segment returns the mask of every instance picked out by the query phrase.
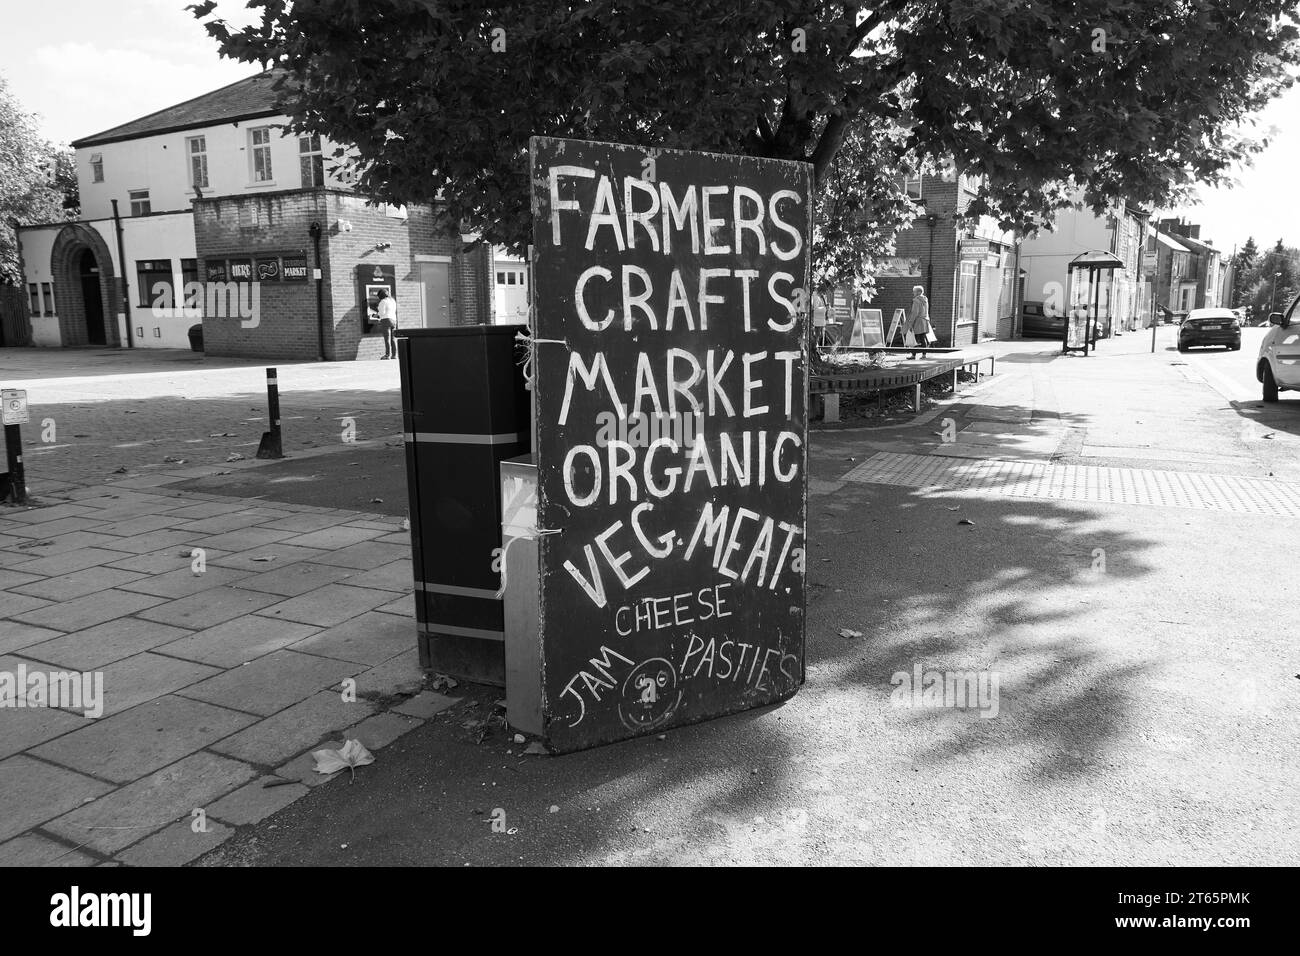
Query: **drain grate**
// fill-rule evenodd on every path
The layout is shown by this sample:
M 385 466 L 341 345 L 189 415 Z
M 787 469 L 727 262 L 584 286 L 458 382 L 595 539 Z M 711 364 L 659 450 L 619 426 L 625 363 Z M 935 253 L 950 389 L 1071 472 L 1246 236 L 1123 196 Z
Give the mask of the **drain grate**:
M 1058 465 L 1035 462 L 990 460 L 970 461 L 881 452 L 862 462 L 844 476 L 847 481 L 917 487 L 935 486 L 947 489 L 1018 497 L 1171 507 L 1274 516 L 1300 517 L 1300 487 L 1274 479 L 1200 474 L 1150 469 L 1134 469 L 1079 465 Z

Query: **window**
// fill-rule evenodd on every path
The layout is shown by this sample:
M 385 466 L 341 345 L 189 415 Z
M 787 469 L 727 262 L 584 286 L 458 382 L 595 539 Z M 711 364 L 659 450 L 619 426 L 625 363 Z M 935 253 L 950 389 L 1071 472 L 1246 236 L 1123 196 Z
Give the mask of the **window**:
M 39 287 L 35 282 L 29 285 L 29 298 L 30 312 L 32 316 L 38 316 L 42 314 Z
M 52 316 L 57 314 L 53 292 L 53 288 L 51 283 L 45 282 L 41 284 L 42 296 L 45 306 L 45 314 Z
M 922 183 L 923 175 L 918 173 L 916 176 L 905 178 L 904 184 L 908 197 L 915 201 L 919 201 L 922 197 Z
M 129 190 L 128 195 L 132 216 L 141 216 L 148 215 L 151 210 L 149 194 L 149 190 Z
M 323 158 L 321 150 L 321 143 L 319 135 L 299 136 L 299 144 L 301 183 L 303 188 L 319 187 L 324 185 L 324 179 Z
M 250 139 L 252 159 L 252 178 L 254 182 L 273 182 L 272 162 L 270 141 L 271 131 L 270 126 L 250 129 Z
M 104 181 L 104 175 L 102 154 L 96 153 L 90 155 L 90 162 L 92 174 L 92 182 L 98 183 Z
M 196 188 L 205 189 L 209 187 L 206 142 L 205 135 L 186 138 L 189 161 L 190 186 Z
M 506 273 L 499 271 L 497 273 L 497 283 L 503 285 L 504 285 L 506 281 L 505 277 Z
M 975 312 L 978 282 L 978 271 L 979 263 L 975 261 L 961 262 L 958 289 L 958 301 L 957 318 L 959 324 L 973 322 L 975 318 Z
M 140 307 L 147 308 L 171 309 L 175 307 L 171 260 L 139 260 L 137 264 L 137 277 L 138 303 Z

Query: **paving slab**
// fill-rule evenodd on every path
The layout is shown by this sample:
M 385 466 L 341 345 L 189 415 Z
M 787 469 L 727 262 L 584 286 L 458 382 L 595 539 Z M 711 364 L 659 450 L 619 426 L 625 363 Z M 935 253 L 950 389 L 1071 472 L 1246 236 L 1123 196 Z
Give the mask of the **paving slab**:
M 0 719 L 0 758 L 7 757 L 88 725 L 88 718 L 75 713 L 48 707 L 5 708 Z
M 333 626 L 391 601 L 392 593 L 381 589 L 355 588 L 342 583 L 326 586 L 265 608 L 257 612 L 267 616 L 321 626 Z
M 269 716 L 355 674 L 360 668 L 351 662 L 334 660 L 289 650 L 279 650 L 211 677 L 186 689 L 183 696 L 263 716 Z
M 62 518 L 92 515 L 96 512 L 96 508 L 88 506 L 83 503 L 74 504 L 70 503 L 22 511 L 13 511 L 5 514 L 6 520 L 33 526 Z
M 129 537 L 164 529 L 169 527 L 176 522 L 170 515 L 163 515 L 145 515 L 111 523 L 101 525 L 95 529 L 100 534 L 124 537 Z
M 416 717 L 390 711 L 375 714 L 343 733 L 344 740 L 355 739 L 372 752 L 385 748 L 398 738 L 422 725 L 424 721 Z
M 226 668 L 237 667 L 311 636 L 318 628 L 293 622 L 275 620 L 250 613 L 210 628 L 182 636 L 158 648 L 160 653 Z
M 384 532 L 371 528 L 360 528 L 344 524 L 289 538 L 286 543 L 300 546 L 334 550 L 342 549 L 380 536 Z
M 98 862 L 94 857 L 36 833 L 28 833 L 0 845 L 0 867 L 42 867 L 46 866 L 67 867 L 93 866 Z
M 366 541 L 331 552 L 317 559 L 318 563 L 352 568 L 367 571 L 409 557 L 411 553 L 409 546 L 382 544 L 372 541 Z
M 39 579 L 32 583 L 14 588 L 17 592 L 56 601 L 66 601 L 129 584 L 143 577 L 141 573 L 101 565 L 54 577 Z
M 128 585 L 124 585 L 123 589 L 168 598 L 176 599 L 233 583 L 247 576 L 248 572 L 213 566 L 207 566 L 205 557 L 205 570 L 197 574 L 193 570 L 193 565 L 136 580 Z
M 411 559 L 407 557 L 376 567 L 371 570 L 358 573 L 347 580 L 351 586 L 377 588 L 399 592 L 407 592 L 413 590 L 413 572 Z M 409 554 L 409 547 L 405 551 Z
M 254 717 L 203 702 L 177 696 L 166 696 L 111 717 L 101 718 L 90 725 L 34 749 L 31 753 L 52 762 L 119 783 L 129 782 L 157 770 L 253 723 Z
M 191 537 L 199 547 L 219 549 L 231 553 L 236 553 L 275 544 L 287 538 L 295 537 L 293 532 L 251 527 L 235 531 L 208 535 L 191 533 Z
M 135 539 L 113 539 L 116 545 L 112 550 L 98 547 L 86 547 L 44 557 L 34 556 L 30 561 L 11 567 L 24 573 L 52 576 L 62 575 L 109 563 L 123 559 L 129 556 L 125 549 L 117 546 L 118 543 Z
M 318 564 L 313 562 L 297 562 L 267 570 L 240 580 L 238 587 L 286 597 L 294 597 L 355 576 L 355 570 Z
M 23 649 L 62 636 L 62 632 L 10 620 L 0 620 L 0 654 L 7 654 L 13 651 Z
M 253 781 L 219 800 L 207 809 L 210 820 L 215 819 L 237 826 L 255 824 L 307 794 L 309 789 L 300 783 L 285 784 L 283 777 L 268 775 Z M 267 787 L 265 783 L 277 781 L 279 785 Z M 3 847 L 0 847 L 0 861 L 3 861 Z
M 183 629 L 133 617 L 123 617 L 82 630 L 66 634 L 50 631 L 52 639 L 31 645 L 25 652 L 35 658 L 61 666 L 85 671 L 94 670 L 178 639 L 190 633 Z
M 247 505 L 242 502 L 227 499 L 219 501 L 206 501 L 178 508 L 170 513 L 171 518 L 181 520 L 197 520 L 220 515 L 237 513 L 246 510 Z
M 424 670 L 420 666 L 414 628 L 409 628 L 410 647 L 399 655 L 373 668 L 362 672 L 356 676 L 358 694 L 377 694 L 381 696 L 416 693 L 424 688 L 426 677 Z
M 176 530 L 194 532 L 200 534 L 217 534 L 235 531 L 254 526 L 263 526 L 267 518 L 255 510 L 250 510 L 219 515 L 201 519 L 190 520 L 176 526 Z
M 46 626 L 66 631 L 83 630 L 108 621 L 148 609 L 163 602 L 163 598 L 115 589 L 107 589 L 69 601 L 63 602 L 16 614 L 9 614 L 15 619 L 40 626 Z
M 352 703 L 343 702 L 339 693 L 323 691 L 212 745 L 209 749 L 252 763 L 270 766 L 277 766 L 303 751 L 316 746 L 323 738 L 347 727 L 353 726 L 374 710 L 373 705 L 362 699 Z
M 188 549 L 199 546 L 198 536 L 189 533 L 165 529 L 117 539 L 113 545 L 114 550 L 129 553 L 118 556 L 118 561 L 130 554 L 147 554 L 168 549 L 176 552 L 183 548 Z
M 15 571 L 5 568 L 0 570 L 0 591 L 18 588 L 25 585 L 42 581 L 43 577 L 39 575 Z
M 37 538 L 37 543 L 25 549 L 38 553 L 42 557 L 54 557 L 91 548 L 102 548 L 112 550 L 121 539 L 114 536 L 91 531 L 74 529 Z M 42 529 L 49 526 L 41 525 Z
M 380 664 L 400 654 L 410 646 L 412 638 L 410 625 L 399 616 L 374 612 L 367 612 L 338 625 L 321 631 L 295 644 L 292 650 L 372 666 Z
M 44 829 L 74 843 L 84 843 L 100 853 L 110 855 L 152 833 L 161 830 L 183 817 L 188 827 L 192 809 L 205 807 L 252 779 L 258 773 L 247 764 L 208 752 L 198 752 L 53 820 Z
M 32 539 L 46 541 L 60 536 L 92 531 L 97 535 L 103 535 L 104 522 L 97 517 L 87 516 L 76 516 L 33 525 L 17 526 L 24 529 L 20 532 Z M 68 550 L 74 544 L 59 550 Z
M 197 630 L 205 629 L 265 607 L 276 602 L 276 596 L 232 587 L 219 587 L 155 606 L 139 613 L 143 618 Z
M 120 852 L 117 859 L 130 866 L 167 867 L 180 867 L 218 846 L 234 834 L 234 830 L 214 820 L 207 819 L 202 832 L 194 832 L 193 818 L 182 820 Z
M 0 761 L 0 841 L 16 836 L 112 789 L 108 784 L 70 770 L 50 765 L 23 755 L 16 755 Z
M 390 614 L 403 616 L 409 618 L 414 618 L 415 614 L 414 594 L 410 593 L 389 603 L 376 608 L 377 611 Z
M 433 691 L 423 691 L 411 699 L 393 708 L 393 712 L 424 720 L 452 707 L 463 699 L 444 695 Z
M 106 566 L 150 574 L 162 574 L 170 571 L 191 568 L 193 560 L 192 552 L 193 548 L 183 546 L 178 549 L 174 548 L 164 549 L 148 554 L 133 555 L 111 563 Z M 211 565 L 227 553 L 207 549 L 205 559 L 207 564 Z
M 273 529 L 294 531 L 302 534 L 336 526 L 345 523 L 347 519 L 336 514 L 330 513 L 304 513 L 267 523 L 264 527 Z
M 208 562 L 224 567 L 259 573 L 305 561 L 312 561 L 328 553 L 321 550 L 288 546 L 281 542 L 251 549 L 241 552 L 225 554 L 222 558 Z
M 103 668 L 104 704 L 104 716 L 110 716 L 222 673 L 220 668 L 164 655 L 146 652 L 120 660 Z

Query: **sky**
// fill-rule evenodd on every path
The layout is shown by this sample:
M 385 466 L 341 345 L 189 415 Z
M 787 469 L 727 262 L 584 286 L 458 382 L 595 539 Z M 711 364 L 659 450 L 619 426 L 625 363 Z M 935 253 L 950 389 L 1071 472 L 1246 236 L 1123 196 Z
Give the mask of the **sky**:
M 222 59 L 201 25 L 184 8 L 190 0 L 41 0 L 7 8 L 0 38 L 0 68 L 22 107 L 39 115 L 47 138 L 65 143 L 124 123 L 252 75 L 258 67 Z M 1260 247 L 1270 246 L 1280 237 L 1289 245 L 1300 244 L 1300 97 L 1300 84 L 1260 115 L 1260 129 L 1272 126 L 1278 131 L 1265 152 L 1257 156 L 1253 167 L 1234 171 L 1235 188 L 1199 189 L 1200 204 L 1163 212 L 1202 224 L 1202 238 L 1228 254 L 1252 235 Z M 240 0 L 219 0 L 218 13 L 233 23 L 245 23 L 251 15 Z

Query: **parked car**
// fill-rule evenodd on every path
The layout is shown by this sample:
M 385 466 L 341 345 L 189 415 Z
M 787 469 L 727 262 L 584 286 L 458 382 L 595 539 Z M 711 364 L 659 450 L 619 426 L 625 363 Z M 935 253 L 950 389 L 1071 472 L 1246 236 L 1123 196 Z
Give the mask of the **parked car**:
M 1180 324 L 1178 334 L 1178 350 L 1182 352 L 1193 346 L 1219 345 L 1226 346 L 1231 350 L 1239 350 L 1241 346 L 1241 323 L 1232 310 L 1224 308 L 1204 308 L 1192 310 Z
M 1166 324 L 1179 324 L 1190 314 L 1186 311 L 1180 311 L 1176 312 L 1164 306 L 1157 306 L 1158 311 L 1162 317 L 1162 321 Z
M 1300 390 L 1300 312 L 1297 308 L 1300 304 L 1298 296 L 1285 313 L 1273 313 L 1268 317 L 1271 327 L 1261 343 L 1256 366 L 1256 374 L 1263 387 L 1263 402 L 1278 402 L 1280 390 Z
M 1046 310 L 1043 302 L 1033 301 L 1025 301 L 1022 308 L 1022 335 L 1026 336 L 1037 335 L 1046 335 L 1063 339 L 1065 327 L 1065 315 L 1049 314 L 1057 310 Z

